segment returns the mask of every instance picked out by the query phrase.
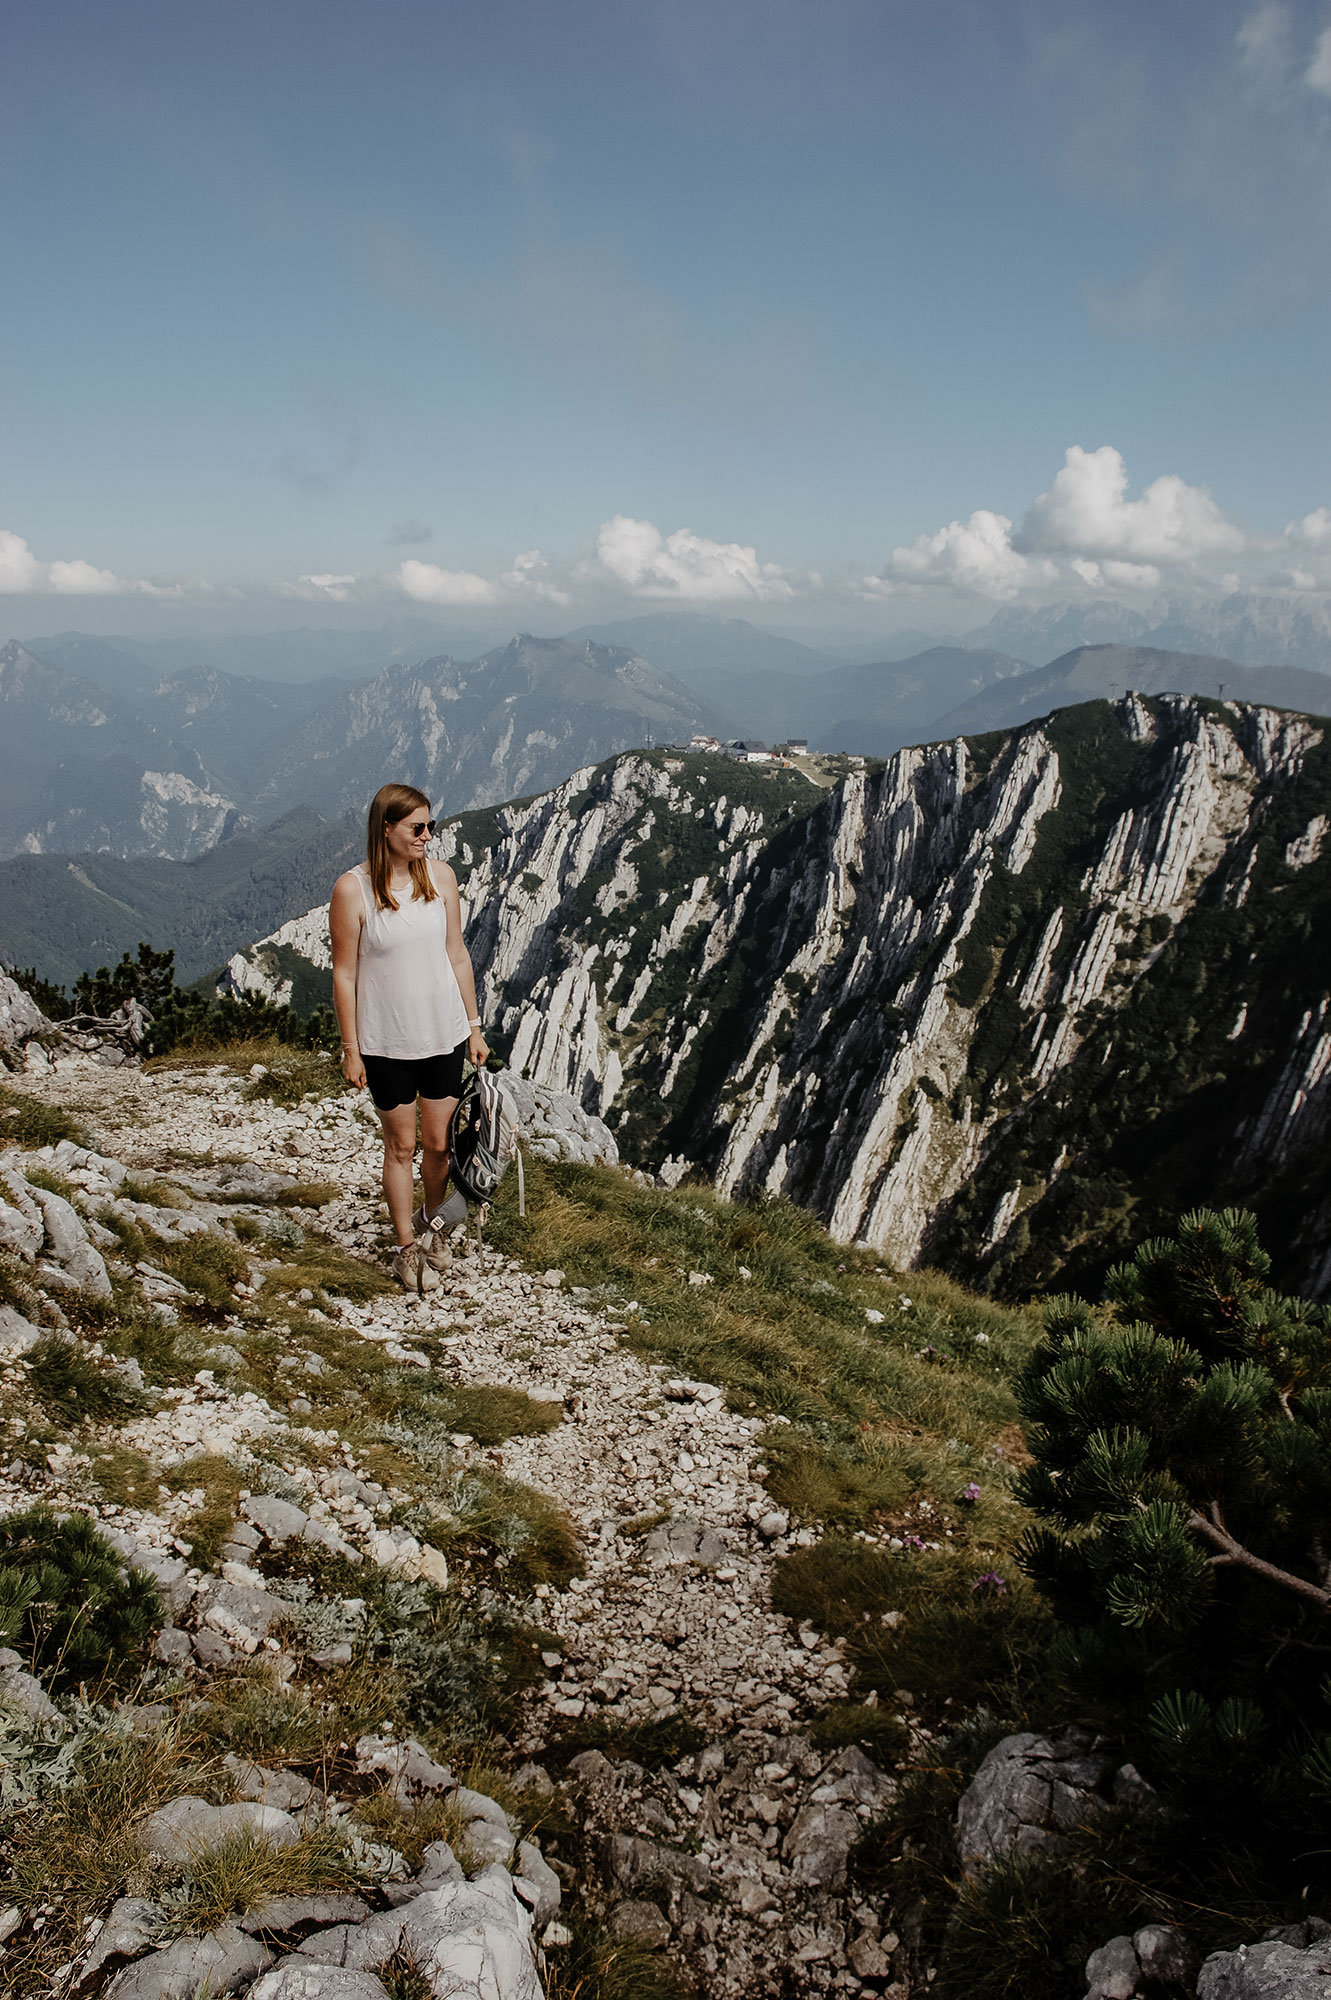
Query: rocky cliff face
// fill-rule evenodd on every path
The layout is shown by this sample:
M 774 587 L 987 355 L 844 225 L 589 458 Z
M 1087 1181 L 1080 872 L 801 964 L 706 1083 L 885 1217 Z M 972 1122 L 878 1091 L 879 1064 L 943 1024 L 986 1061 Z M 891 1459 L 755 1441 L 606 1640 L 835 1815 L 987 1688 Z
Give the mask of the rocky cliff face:
M 819 795 L 803 778 L 677 755 L 625 755 L 535 800 L 452 822 L 445 839 L 462 881 L 485 1007 L 518 1070 L 573 1095 L 616 1127 L 622 1152 L 673 1182 L 697 1169 L 726 1191 L 785 1194 L 821 1214 L 841 1240 L 865 1240 L 900 1265 L 940 1260 L 1005 1290 L 1093 1278 L 1104 1262 L 1190 1204 L 1235 1199 L 1259 1208 L 1289 1284 L 1331 1290 L 1330 1207 L 1319 1165 L 1331 1108 L 1330 751 L 1315 720 L 1249 705 L 1136 695 L 1083 705 L 1012 732 L 907 750 Z

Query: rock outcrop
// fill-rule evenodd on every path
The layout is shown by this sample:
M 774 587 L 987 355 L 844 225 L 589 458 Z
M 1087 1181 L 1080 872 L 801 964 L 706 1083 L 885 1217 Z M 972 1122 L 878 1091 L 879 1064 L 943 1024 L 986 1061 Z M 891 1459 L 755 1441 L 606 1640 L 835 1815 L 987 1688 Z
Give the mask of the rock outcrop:
M 1089 703 L 1001 736 L 909 749 L 821 794 L 802 777 L 673 753 L 626 755 L 535 799 L 448 823 L 440 843 L 459 871 L 485 1010 L 518 1073 L 569 1096 L 612 1126 L 623 1155 L 672 1183 L 697 1170 L 729 1193 L 758 1187 L 810 1206 L 841 1240 L 863 1240 L 903 1267 L 937 1256 L 1025 1290 L 1058 1274 L 1075 1242 L 1083 1260 L 1118 1250 L 1120 1219 L 1134 1204 L 1137 1229 L 1195 1201 L 1254 1203 L 1297 1284 L 1331 1290 L 1328 1199 L 1316 1167 L 1331 1116 L 1331 998 L 1321 961 L 1293 944 L 1327 925 L 1331 858 L 1319 834 L 1331 797 L 1331 751 L 1316 720 L 1249 705 L 1130 695 L 1115 704 Z

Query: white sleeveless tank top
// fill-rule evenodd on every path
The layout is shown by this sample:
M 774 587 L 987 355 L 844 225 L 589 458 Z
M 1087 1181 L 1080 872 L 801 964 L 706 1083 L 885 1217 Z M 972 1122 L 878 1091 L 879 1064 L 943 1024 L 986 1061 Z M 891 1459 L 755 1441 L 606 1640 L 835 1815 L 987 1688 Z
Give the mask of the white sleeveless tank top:
M 447 913 L 441 892 L 432 902 L 404 895 L 397 910 L 377 908 L 366 863 L 354 869 L 364 900 L 365 920 L 360 934 L 356 987 L 356 1019 L 358 1044 L 363 1053 L 397 1059 L 416 1060 L 450 1052 L 469 1037 L 468 1016 L 447 950 Z

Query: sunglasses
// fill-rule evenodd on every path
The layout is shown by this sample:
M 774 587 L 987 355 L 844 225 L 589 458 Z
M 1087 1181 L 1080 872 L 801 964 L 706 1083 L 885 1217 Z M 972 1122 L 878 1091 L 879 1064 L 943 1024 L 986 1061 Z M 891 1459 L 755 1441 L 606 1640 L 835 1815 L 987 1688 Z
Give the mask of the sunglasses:
M 437 820 L 431 819 L 430 820 L 411 823 L 408 829 L 413 837 L 418 838 L 425 832 L 432 837 L 436 829 Z

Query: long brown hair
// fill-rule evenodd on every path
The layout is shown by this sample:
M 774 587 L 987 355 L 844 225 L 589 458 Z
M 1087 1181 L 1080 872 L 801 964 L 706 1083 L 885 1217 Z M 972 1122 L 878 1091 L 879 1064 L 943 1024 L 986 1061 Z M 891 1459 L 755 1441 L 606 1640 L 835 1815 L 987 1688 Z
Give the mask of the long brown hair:
M 399 905 L 391 890 L 387 829 L 403 820 L 413 810 L 429 811 L 430 801 L 419 789 L 398 783 L 387 783 L 378 790 L 369 807 L 367 830 L 367 864 L 377 908 L 399 909 Z M 438 893 L 427 858 L 412 858 L 409 866 L 413 884 L 412 899 L 434 900 Z

